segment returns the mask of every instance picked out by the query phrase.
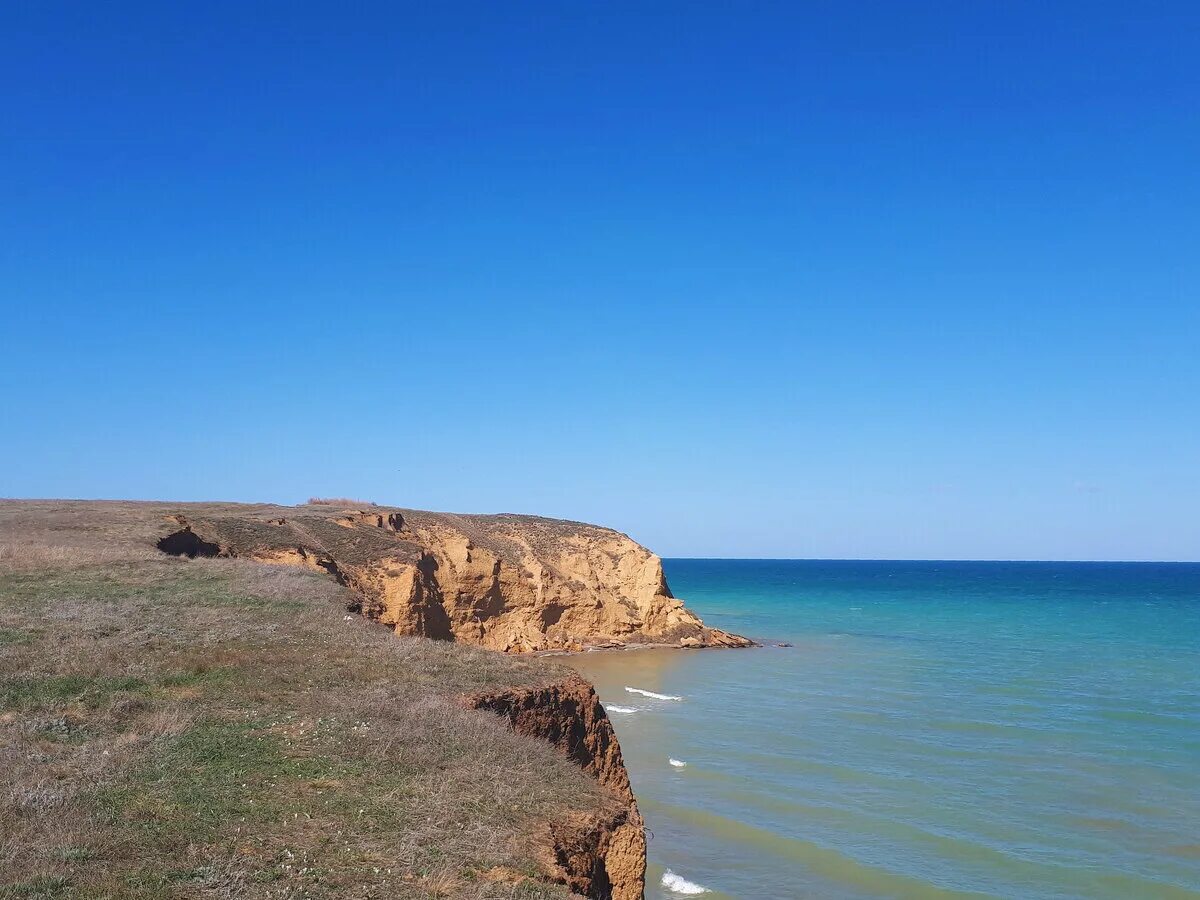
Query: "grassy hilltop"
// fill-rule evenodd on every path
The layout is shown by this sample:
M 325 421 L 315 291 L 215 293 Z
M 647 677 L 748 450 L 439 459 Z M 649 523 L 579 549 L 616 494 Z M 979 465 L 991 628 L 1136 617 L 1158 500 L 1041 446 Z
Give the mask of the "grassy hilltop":
M 402 637 L 347 611 L 348 591 L 320 573 L 231 559 L 181 559 L 154 550 L 169 508 L 161 503 L 4 502 L 0 509 L 0 897 L 502 898 L 571 896 L 566 889 L 538 880 L 536 840 L 548 822 L 611 805 L 612 797 L 547 744 L 514 734 L 495 716 L 465 708 L 455 699 L 464 693 L 544 682 L 558 674 L 550 661 L 515 658 L 455 644 Z

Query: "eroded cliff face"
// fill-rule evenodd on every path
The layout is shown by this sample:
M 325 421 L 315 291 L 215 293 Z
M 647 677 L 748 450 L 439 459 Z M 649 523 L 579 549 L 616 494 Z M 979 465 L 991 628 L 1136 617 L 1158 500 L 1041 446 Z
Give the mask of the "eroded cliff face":
M 628 643 L 666 644 L 683 647 L 747 646 L 747 639 L 708 628 L 670 593 L 659 558 L 624 535 L 596 526 L 525 516 L 468 516 L 388 509 L 332 509 L 311 506 L 265 513 L 260 508 L 242 515 L 174 515 L 158 546 L 165 552 L 193 556 L 228 556 L 301 567 L 329 574 L 354 591 L 354 609 L 402 633 L 464 642 L 510 652 L 618 647 Z M 504 717 L 518 734 L 549 742 L 607 789 L 612 799 L 590 813 L 574 813 L 550 823 L 531 838 L 545 876 L 595 900 L 637 900 L 643 896 L 647 838 L 614 730 L 592 686 L 575 674 L 534 687 L 514 688 L 463 697 L 464 705 Z
M 287 510 L 283 516 L 174 516 L 172 531 L 159 542 L 160 549 L 176 554 L 235 556 L 326 571 L 354 590 L 361 599 L 360 611 L 402 633 L 465 642 L 508 652 L 574 650 L 631 643 L 659 643 L 684 647 L 749 646 L 749 640 L 707 627 L 670 593 L 659 558 L 621 533 L 595 526 L 529 516 L 503 515 L 459 515 L 395 509 L 327 509 L 311 506 Z
M 507 719 L 517 733 L 550 742 L 613 793 L 614 808 L 553 823 L 543 837 L 542 865 L 547 876 L 588 897 L 637 900 L 643 896 L 646 861 L 646 842 L 644 824 L 632 792 L 617 738 L 592 686 L 577 675 L 543 686 L 476 695 L 465 699 L 468 706 L 493 712 Z

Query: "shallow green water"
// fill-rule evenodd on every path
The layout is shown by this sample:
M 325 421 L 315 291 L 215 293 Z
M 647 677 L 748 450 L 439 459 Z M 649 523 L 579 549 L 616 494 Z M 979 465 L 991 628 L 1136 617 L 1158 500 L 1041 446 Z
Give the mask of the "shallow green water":
M 717 897 L 829 897 L 1200 898 L 1200 564 L 963 563 L 667 560 L 672 589 L 714 626 L 795 646 L 739 651 L 640 651 L 575 658 L 611 712 L 651 836 L 649 898 L 686 896 L 661 884 L 666 870 Z M 625 691 L 627 686 L 684 699 L 664 700 Z

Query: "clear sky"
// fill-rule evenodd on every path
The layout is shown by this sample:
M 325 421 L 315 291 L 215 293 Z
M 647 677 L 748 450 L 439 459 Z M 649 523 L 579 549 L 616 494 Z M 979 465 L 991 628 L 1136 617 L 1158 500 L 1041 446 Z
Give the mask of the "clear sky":
M 595 521 L 623 529 L 664 555 L 1200 559 L 1200 5 L 1190 2 L 703 3 L 10 3 L 0 33 L 1 496 L 278 500 L 333 494 L 450 511 L 519 511 Z

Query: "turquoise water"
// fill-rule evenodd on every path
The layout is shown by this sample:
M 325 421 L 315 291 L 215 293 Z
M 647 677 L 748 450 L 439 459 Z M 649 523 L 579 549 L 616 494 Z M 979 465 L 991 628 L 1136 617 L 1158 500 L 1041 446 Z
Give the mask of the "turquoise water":
M 651 834 L 649 898 L 686 896 L 661 886 L 666 870 L 715 897 L 789 898 L 970 897 L 1039 898 L 1200 898 L 1200 564 L 973 563 L 667 560 L 672 590 L 715 627 L 795 646 L 738 651 L 644 651 L 590 654 L 576 659 L 611 712 Z M 663 700 L 625 691 L 628 686 L 684 699 Z

